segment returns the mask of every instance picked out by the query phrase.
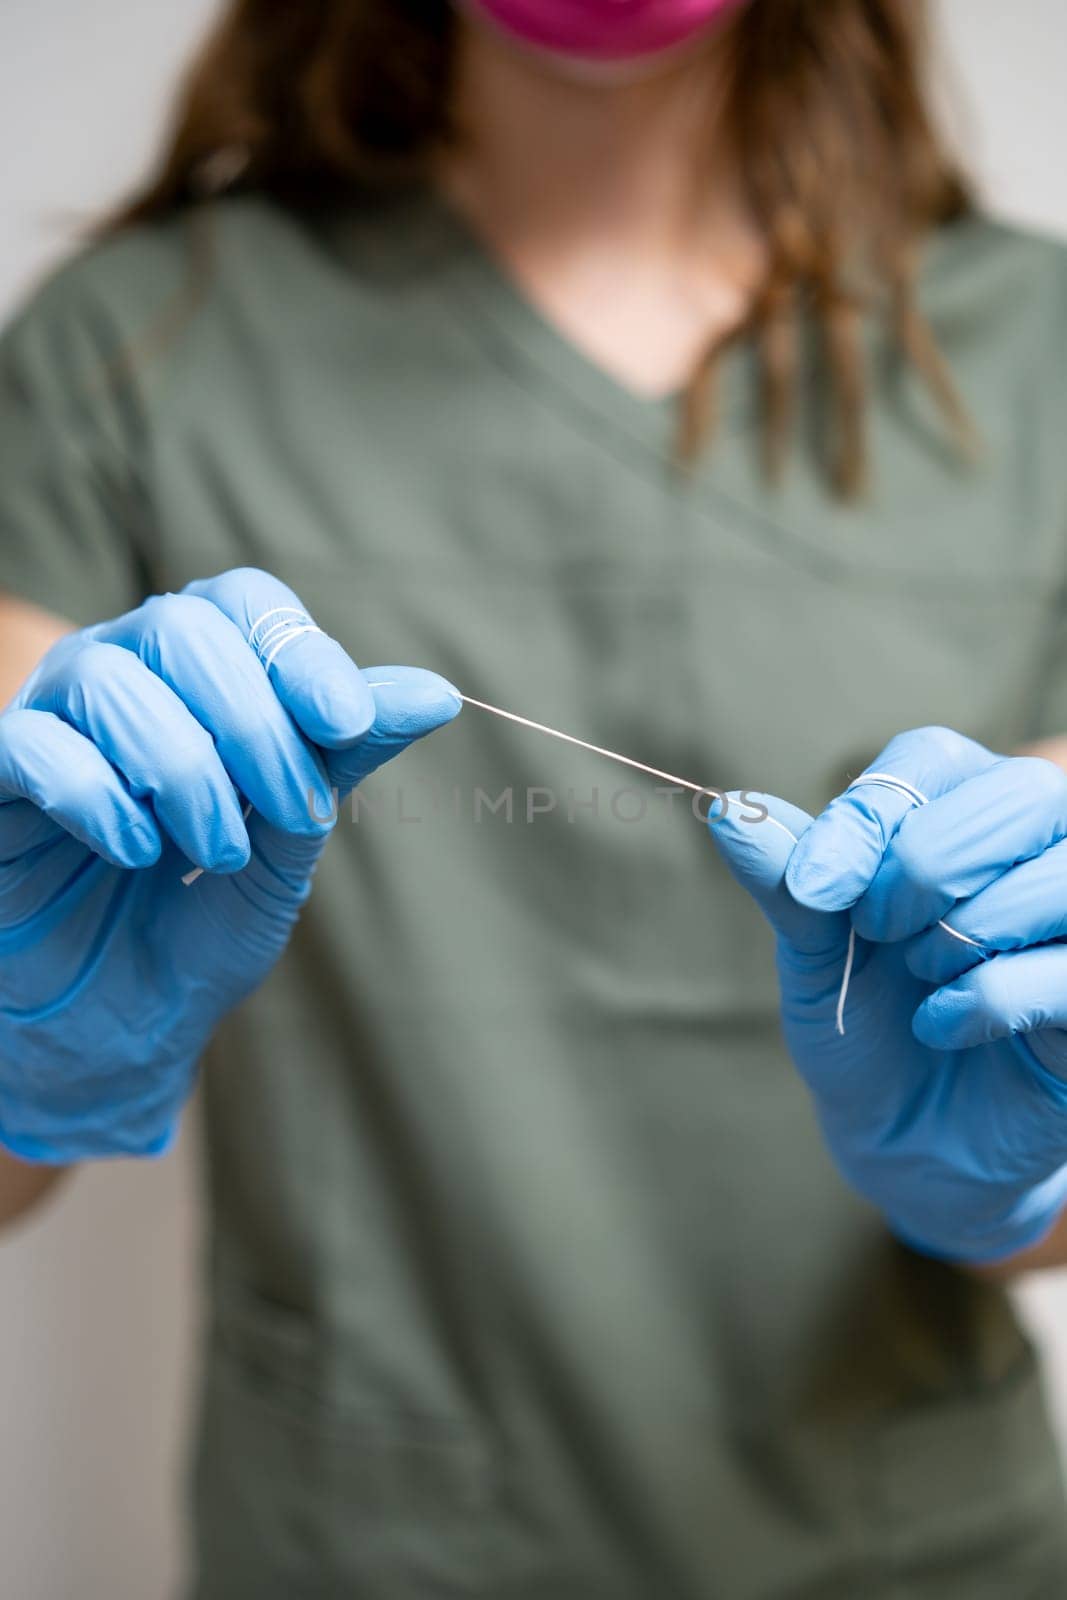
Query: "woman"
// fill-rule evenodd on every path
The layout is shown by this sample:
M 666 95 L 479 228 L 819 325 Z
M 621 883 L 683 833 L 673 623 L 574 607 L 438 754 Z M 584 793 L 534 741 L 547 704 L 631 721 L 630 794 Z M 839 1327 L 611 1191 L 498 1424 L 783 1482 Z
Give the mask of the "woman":
M 895 0 L 607 0 L 325 1 L 296 8 L 239 0 L 194 70 L 161 171 L 124 217 L 38 296 L 2 344 L 4 661 L 13 703 L 0 723 L 5 875 L 0 1124 L 9 1215 L 76 1161 L 167 1146 L 204 1047 L 212 1222 L 210 1326 L 195 1480 L 198 1596 L 786 1597 L 1062 1595 L 1067 1578 L 1062 1490 L 1033 1362 L 1000 1285 L 1023 1267 L 1067 1260 L 1056 847 L 1067 828 L 1061 776 L 1048 761 L 990 756 L 1067 729 L 1061 626 L 1067 264 L 1060 249 L 976 214 L 922 104 L 922 8 Z M 692 779 L 765 790 L 768 815 L 714 807 L 711 848 L 686 795 L 461 704 L 454 687 Z

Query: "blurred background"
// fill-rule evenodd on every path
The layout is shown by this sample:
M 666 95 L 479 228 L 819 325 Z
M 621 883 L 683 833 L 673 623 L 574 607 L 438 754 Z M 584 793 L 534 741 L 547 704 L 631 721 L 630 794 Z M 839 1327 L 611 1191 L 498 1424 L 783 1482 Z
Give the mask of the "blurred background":
M 168 1600 L 180 1587 L 182 1488 L 198 1314 L 197 1128 L 194 1114 L 177 1149 L 161 1163 L 105 1165 L 83 1172 L 0 1245 L 0 1537 L 3 1593 L 12 1600 Z M 122 194 L 149 159 L 182 62 L 218 8 L 214 0 L 91 0 L 1 0 L 0 13 L 0 319 L 70 245 L 79 227 Z M 941 83 L 953 123 L 994 209 L 1014 219 L 1067 234 L 1067 177 L 1063 64 L 1067 57 L 1067 9 L 1061 0 L 934 0 L 942 39 Z M 1019 1297 L 1044 1353 L 1067 1457 L 1067 1271 L 1026 1284 Z

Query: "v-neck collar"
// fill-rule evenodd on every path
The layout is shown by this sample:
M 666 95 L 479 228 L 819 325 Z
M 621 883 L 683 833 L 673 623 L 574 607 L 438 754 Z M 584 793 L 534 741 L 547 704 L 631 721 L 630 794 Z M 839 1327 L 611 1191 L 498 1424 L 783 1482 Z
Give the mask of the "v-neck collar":
M 473 228 L 436 190 L 426 185 L 387 202 L 360 208 L 346 218 L 345 237 L 355 260 L 386 270 L 388 256 L 401 276 L 422 266 L 437 293 L 445 297 L 473 330 L 527 382 L 554 396 L 559 404 L 585 413 L 663 461 L 673 461 L 681 395 L 646 396 L 627 386 L 583 350 L 540 310 Z M 758 364 L 751 340 L 728 345 L 721 357 L 717 406 L 719 431 L 732 431 L 749 425 L 758 413 Z

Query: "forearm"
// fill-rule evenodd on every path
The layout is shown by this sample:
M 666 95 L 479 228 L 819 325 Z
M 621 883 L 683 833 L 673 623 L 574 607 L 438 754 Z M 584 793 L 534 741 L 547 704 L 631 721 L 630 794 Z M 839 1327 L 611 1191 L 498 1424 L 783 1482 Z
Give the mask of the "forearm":
M 72 627 L 71 623 L 33 606 L 0 594 L 0 622 L 4 626 L 0 645 L 0 705 L 6 704 L 49 647 Z M 0 1230 L 37 1204 L 55 1185 L 65 1169 L 27 1164 L 0 1148 Z
M 4 1150 L 0 1150 L 0 1229 L 4 1228 L 33 1207 L 53 1188 L 67 1169 L 60 1167 L 42 1166 L 23 1162 Z

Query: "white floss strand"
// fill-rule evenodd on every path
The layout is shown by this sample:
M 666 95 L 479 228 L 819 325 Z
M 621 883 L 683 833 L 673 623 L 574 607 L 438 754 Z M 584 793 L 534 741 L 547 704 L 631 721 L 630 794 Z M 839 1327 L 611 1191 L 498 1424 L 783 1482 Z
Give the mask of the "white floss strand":
M 836 1032 L 841 1036 L 845 1035 L 844 1012 L 854 962 L 856 945 L 856 933 L 854 927 L 850 927 L 849 938 L 846 959 L 836 1010 Z
M 848 786 L 848 794 L 859 787 L 867 785 L 883 787 L 899 794 L 915 807 L 927 804 L 927 797 L 913 785 L 894 775 L 876 771 L 863 774 Z M 845 1035 L 844 1012 L 854 964 L 856 947 L 856 929 L 851 926 L 844 970 L 836 1008 L 836 1030 L 839 1036 Z
M 903 796 L 915 807 L 927 804 L 929 799 L 921 790 L 895 775 L 878 772 L 863 774 L 849 786 L 849 792 L 862 785 L 870 784 L 887 788 Z M 845 966 L 837 1004 L 836 1028 L 839 1035 L 845 1035 L 844 1010 L 853 968 L 856 944 L 856 932 L 851 928 Z M 944 919 L 939 919 L 937 926 L 956 940 L 978 950 L 984 954 L 989 954 L 984 945 L 950 926 Z
M 847 793 L 860 786 L 873 785 L 888 788 L 900 794 L 917 806 L 928 803 L 928 797 L 919 789 L 894 775 L 876 771 L 863 774 L 848 786 Z
M 262 613 L 252 624 L 247 635 L 248 643 L 259 657 L 265 671 L 269 673 L 270 668 L 277 656 L 292 640 L 303 635 L 322 632 L 305 610 L 296 606 L 276 606 Z M 260 633 L 260 629 L 269 621 L 270 625 Z
M 459 700 L 493 715 L 559 740 L 695 793 L 720 795 L 722 791 L 679 777 L 516 713 L 453 690 Z M 309 619 L 302 625 L 306 613 L 299 613 L 296 608 L 273 608 L 254 623 L 248 639 L 259 652 L 270 646 L 264 666 L 268 668 L 281 647 L 299 634 L 320 631 Z M 928 797 L 918 788 L 895 775 L 876 771 L 864 774 L 849 785 L 847 793 L 863 785 L 881 786 L 896 792 L 916 807 L 928 803 Z M 845 1035 L 844 1013 L 856 954 L 856 933 L 853 926 L 850 930 L 844 969 L 836 1007 L 836 1031 L 841 1036 Z M 982 951 L 986 948 L 940 919 L 937 925 L 956 940 Z M 796 844 L 797 836 L 783 823 L 769 814 L 764 820 L 776 827 Z M 256 641 L 257 630 L 267 619 L 284 613 L 283 619 L 272 624 L 262 640 Z M 188 887 L 204 874 L 204 868 L 197 868 L 182 877 L 182 883 Z M 367 688 L 395 686 L 397 680 L 367 680 Z M 242 816 L 247 820 L 252 808 L 246 804 Z
M 496 716 L 562 741 L 662 780 L 670 785 L 699 794 L 719 796 L 722 791 L 674 775 L 510 711 L 453 691 L 461 701 Z M 254 647 L 262 650 L 274 634 L 282 632 L 281 644 L 287 643 L 299 633 L 319 630 L 299 625 L 299 616 L 286 616 L 283 622 L 272 624 L 262 639 L 254 640 L 257 630 L 265 620 L 282 610 L 289 612 L 292 608 L 276 608 L 256 621 L 249 637 L 255 641 Z M 189 886 L 202 875 L 204 869 L 198 867 L 181 878 L 184 885 Z M 367 680 L 367 688 L 395 686 L 396 680 Z M 767 818 L 772 822 L 795 840 L 789 830 L 772 818 Z M 279 643 L 268 653 L 267 666 L 277 653 Z M 244 812 L 246 821 L 251 807 Z
M 673 786 L 681 787 L 699 794 L 722 794 L 719 790 L 687 780 L 652 767 L 627 756 L 596 745 L 518 714 L 486 703 L 469 696 L 461 694 L 459 698 L 464 702 L 497 716 L 550 736 L 665 781 Z
M 942 919 L 936 924 L 952 937 L 962 943 L 987 954 L 986 947 L 978 941 L 957 930 Z
M 554 738 L 664 781 L 670 785 L 701 795 L 721 796 L 723 791 L 685 779 L 531 719 L 453 690 L 459 700 L 498 717 Z M 300 634 L 320 631 L 300 612 L 294 607 L 276 607 L 263 614 L 251 627 L 248 640 L 261 656 L 264 649 L 269 651 L 263 665 L 268 668 L 281 647 Z M 189 887 L 202 876 L 205 869 L 195 868 L 181 878 L 182 883 Z M 769 815 L 765 820 L 777 827 L 796 843 L 796 836 L 781 822 Z M 366 680 L 368 689 L 396 686 L 396 680 Z M 256 635 L 263 623 L 279 616 L 259 639 Z M 249 804 L 242 813 L 246 821 L 252 809 Z

